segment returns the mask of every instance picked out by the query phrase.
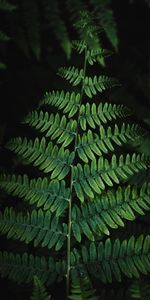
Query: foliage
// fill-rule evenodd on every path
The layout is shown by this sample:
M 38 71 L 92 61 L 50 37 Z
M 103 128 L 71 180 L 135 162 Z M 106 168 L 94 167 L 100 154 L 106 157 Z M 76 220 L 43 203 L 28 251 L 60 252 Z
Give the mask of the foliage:
M 59 90 L 46 93 L 37 110 L 33 111 L 23 120 L 24 125 L 35 131 L 36 137 L 29 138 L 14 137 L 6 144 L 6 148 L 17 155 L 22 161 L 27 174 L 15 174 L 7 173 L 1 174 L 0 185 L 2 190 L 13 196 L 10 204 L 0 212 L 0 232 L 7 237 L 26 244 L 30 244 L 36 249 L 43 248 L 39 254 L 32 254 L 28 251 L 15 253 L 4 251 L 0 251 L 0 272 L 3 277 L 7 277 L 21 283 L 30 283 L 36 275 L 33 299 L 42 293 L 41 297 L 48 297 L 42 284 L 50 285 L 57 282 L 66 281 L 66 299 L 97 299 L 91 280 L 98 280 L 105 284 L 115 281 L 121 282 L 125 276 L 130 279 L 139 278 L 141 274 L 147 275 L 150 270 L 150 236 L 142 233 L 137 237 L 132 235 L 126 239 L 115 237 L 115 230 L 125 226 L 125 221 L 132 221 L 139 216 L 144 216 L 149 209 L 149 203 L 150 185 L 145 175 L 143 185 L 132 184 L 133 176 L 149 169 L 149 158 L 144 154 L 136 153 L 134 148 L 129 147 L 131 143 L 141 140 L 147 136 L 147 132 L 138 125 L 133 123 L 130 117 L 131 111 L 123 105 L 100 102 L 99 95 L 120 84 L 117 80 L 105 74 L 90 76 L 90 69 L 99 59 L 97 51 L 93 51 L 91 42 L 97 33 L 97 27 L 91 25 L 94 17 L 84 11 L 77 25 L 84 33 L 84 40 L 76 42 L 76 50 L 83 56 L 84 66 L 61 67 L 57 73 L 72 85 L 69 91 Z M 13 197 L 20 198 L 24 201 L 25 208 L 20 209 L 12 203 Z M 98 54 L 105 57 L 106 50 L 100 49 Z M 69 288 L 72 277 L 72 289 Z M 33 166 L 30 170 L 29 165 Z
M 37 276 L 34 276 L 34 280 L 33 291 L 31 298 L 31 300 L 48 300 L 52 299 L 50 295 L 49 297 L 44 286 Z
M 147 282 L 142 281 L 138 280 L 134 281 L 131 285 L 129 289 L 130 293 L 132 299 L 139 299 L 144 300 L 149 299 L 150 295 L 150 284 Z

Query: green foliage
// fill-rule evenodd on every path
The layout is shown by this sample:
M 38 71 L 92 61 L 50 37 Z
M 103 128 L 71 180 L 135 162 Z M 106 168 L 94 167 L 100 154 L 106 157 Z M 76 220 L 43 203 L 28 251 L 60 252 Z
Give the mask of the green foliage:
M 150 236 L 146 236 L 145 239 L 142 235 L 135 239 L 133 235 L 127 240 L 121 242 L 118 238 L 112 243 L 110 239 L 106 239 L 105 242 L 99 242 L 95 247 L 95 243 L 90 243 L 89 247 L 82 246 L 80 252 L 75 249 L 74 248 L 71 256 L 72 264 L 75 265 L 83 266 L 83 271 L 85 267 L 93 277 L 100 278 L 104 283 L 108 282 L 112 282 L 114 276 L 117 281 L 121 282 L 122 277 L 122 273 L 130 278 L 134 277 L 139 278 L 141 272 L 143 274 L 148 274 L 150 266 L 148 256 L 150 244 Z
M 143 215 L 145 210 L 149 210 L 149 202 L 150 184 L 144 184 L 139 191 L 136 187 L 127 186 L 124 190 L 120 185 L 115 193 L 114 190 L 109 190 L 105 193 L 103 193 L 102 197 L 96 196 L 95 201 L 91 204 L 88 203 L 80 208 L 76 205 L 73 206 L 72 211 L 72 221 L 73 219 L 72 229 L 75 237 L 80 243 L 81 239 L 81 235 L 83 234 L 91 240 L 95 240 L 94 236 L 96 235 L 100 237 L 104 234 L 106 235 L 110 235 L 109 228 L 118 228 L 119 226 L 123 227 L 125 225 L 123 219 L 130 221 L 135 220 L 136 214 Z
M 22 254 L 16 254 L 9 252 L 9 253 L 5 251 L 4 252 L 0 252 L 0 268 L 1 276 L 3 277 L 7 277 L 12 280 L 18 283 L 27 283 L 32 282 L 33 278 L 35 275 L 48 285 L 49 285 L 56 280 L 61 281 L 66 271 L 66 263 L 64 260 L 58 261 L 60 260 L 55 260 L 52 256 L 47 259 L 43 256 L 34 256 L 31 254 L 26 253 L 26 252 Z
M 29 283 L 36 275 L 33 299 L 42 293 L 44 297 L 48 297 L 42 284 L 50 285 L 55 282 L 66 281 L 66 299 L 98 299 L 92 286 L 92 279 L 97 279 L 103 283 L 117 281 L 121 282 L 126 275 L 129 279 L 139 278 L 140 274 L 147 275 L 150 271 L 150 236 L 142 233 L 138 236 L 131 235 L 124 239 L 115 235 L 115 230 L 125 226 L 126 222 L 134 221 L 138 216 L 144 216 L 149 209 L 150 197 L 150 186 L 145 176 L 143 184 L 132 183 L 133 177 L 149 169 L 149 157 L 143 153 L 137 154 L 132 144 L 141 141 L 147 136 L 147 132 L 138 125 L 133 123 L 130 117 L 131 113 L 125 106 L 104 102 L 97 98 L 99 94 L 119 84 L 116 79 L 102 74 L 91 77 L 87 73 L 87 69 L 97 62 L 97 54 L 104 58 L 107 51 L 100 49 L 97 53 L 92 47 L 91 40 L 98 34 L 97 27 L 93 26 L 93 16 L 85 11 L 77 24 L 78 28 L 84 32 L 84 40 L 75 43 L 77 52 L 82 55 L 83 67 L 74 66 L 60 69 L 58 74 L 70 83 L 72 87 L 69 91 L 54 91 L 47 93 L 37 109 L 28 114 L 23 123 L 35 132 L 36 138 L 18 137 L 13 138 L 6 144 L 6 148 L 18 156 L 26 171 L 26 174 L 10 173 L 0 174 L 0 186 L 2 190 L 16 198 L 21 198 L 26 204 L 25 209 L 19 210 L 12 202 L 0 212 L 0 232 L 8 238 L 23 243 L 30 244 L 37 249 L 42 248 L 39 256 L 27 252 L 15 254 L 4 251 L 0 253 L 0 272 L 3 277 L 7 277 L 18 282 Z M 69 287 L 72 275 L 72 288 Z M 30 165 L 34 171 L 30 174 Z M 122 148 L 126 144 L 126 149 Z
M 74 271 L 72 271 L 72 278 L 71 295 L 70 294 L 69 299 L 76 300 L 82 300 L 86 299 L 91 300 L 97 300 L 100 299 L 96 296 L 95 295 L 95 290 L 94 290 L 90 281 L 87 274 L 83 276 L 82 276 L 78 273 Z
M 44 286 L 40 280 L 39 280 L 37 276 L 34 276 L 33 295 L 32 293 L 31 300 L 48 300 L 52 299 L 50 295 L 49 297 Z
M 149 299 L 150 295 L 150 284 L 148 282 L 140 281 L 142 280 L 138 280 L 134 281 L 131 285 L 129 291 L 130 289 L 130 294 L 132 299 L 139 299 L 144 300 Z
M 39 244 L 43 247 L 48 247 L 49 249 L 55 246 L 55 250 L 59 250 L 62 246 L 66 238 L 67 232 L 67 224 L 59 224 L 59 220 L 58 217 L 52 217 L 51 213 L 48 211 L 44 214 L 42 210 L 33 210 L 32 213 L 27 213 L 26 216 L 21 213 L 16 214 L 12 208 L 6 208 L 3 214 L 0 215 L 0 226 L 1 234 L 7 234 L 7 238 L 11 238 L 18 239 L 27 243 L 28 243 L 34 240 L 34 247 L 38 246 Z

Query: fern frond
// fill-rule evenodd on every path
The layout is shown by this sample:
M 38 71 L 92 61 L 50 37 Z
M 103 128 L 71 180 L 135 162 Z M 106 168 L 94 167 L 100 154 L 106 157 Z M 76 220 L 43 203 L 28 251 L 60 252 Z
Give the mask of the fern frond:
M 83 69 L 78 70 L 80 69 L 74 67 L 74 66 L 70 67 L 63 67 L 59 68 L 59 70 L 57 74 L 63 78 L 64 78 L 70 82 L 73 86 L 76 86 L 80 84 L 84 77 L 84 74 Z
M 28 212 L 26 216 L 21 213 L 15 213 L 14 208 L 6 208 L 3 214 L 0 211 L 0 230 L 1 234 L 7 234 L 7 239 L 11 238 L 16 239 L 20 241 L 23 241 L 28 244 L 34 240 L 34 248 L 41 244 L 41 247 L 48 247 L 49 249 L 55 246 L 55 250 L 59 250 L 63 245 L 66 240 L 67 230 L 67 226 L 65 223 L 61 224 L 59 222 L 59 218 L 55 217 L 52 217 L 50 211 L 44 212 L 40 209 L 38 211 L 34 210 L 30 213 Z
M 63 113 L 68 115 L 69 118 L 73 117 L 77 112 L 78 110 L 80 98 L 80 94 L 79 93 L 71 92 L 66 92 L 66 94 L 63 90 L 61 91 L 56 91 L 48 92 L 44 95 L 46 96 L 41 100 L 40 105 L 50 105 L 56 107 L 60 110 L 63 110 Z
M 86 55 L 87 60 L 90 65 L 92 65 L 98 61 L 104 59 L 104 58 L 109 56 L 113 53 L 111 51 L 104 49 L 100 48 L 98 49 L 88 49 Z M 85 42 L 86 41 L 82 41 L 77 40 L 73 41 L 73 46 L 77 51 L 80 54 L 85 50 L 87 46 Z
M 91 130 L 88 130 L 86 134 L 85 132 L 82 136 L 78 135 L 78 140 L 77 147 L 76 147 L 78 155 L 83 162 L 88 163 L 89 159 L 92 160 L 96 158 L 95 154 L 96 155 L 101 156 L 104 152 L 105 154 L 110 151 L 114 151 L 115 149 L 113 145 L 113 143 L 119 145 L 117 146 L 121 146 L 123 143 L 127 143 L 130 141 L 134 141 L 143 135 L 144 135 L 144 131 L 137 125 L 135 124 L 131 124 L 133 125 L 123 123 L 120 129 L 119 129 L 117 124 L 116 123 L 113 129 L 109 126 L 108 125 L 107 130 L 101 125 L 100 126 L 100 133 L 99 135 L 95 133 L 93 134 Z M 95 126 L 94 122 L 90 124 Z M 90 119 L 87 120 L 90 122 Z
M 60 181 L 56 180 L 49 181 L 47 177 L 43 178 L 33 179 L 30 180 L 26 174 L 22 176 L 20 175 L 17 176 L 13 175 L 5 175 L 5 174 L 0 176 L 0 188 L 4 190 L 9 194 L 22 198 L 31 205 L 35 204 L 38 208 L 43 206 L 43 210 L 49 210 L 55 213 L 58 218 L 65 210 L 68 206 L 68 203 L 70 195 L 70 189 L 66 187 L 65 180 Z
M 92 78 L 87 76 L 84 78 L 84 90 L 86 95 L 90 98 L 91 98 L 99 92 L 101 93 L 106 90 L 113 87 L 121 85 L 119 83 L 115 78 L 103 75 L 97 76 L 96 75 Z
M 43 283 L 42 283 L 37 276 L 34 276 L 33 289 L 32 295 L 30 299 L 31 300 L 50 300 L 52 299 L 50 295 L 48 295 L 48 294 Z
M 101 61 L 105 58 L 111 55 L 112 53 L 112 52 L 105 49 L 100 48 L 98 49 L 92 49 L 87 51 L 87 59 L 90 65 L 92 65 L 97 62 Z
M 137 214 L 144 215 L 146 211 L 150 211 L 150 184 L 145 182 L 141 188 L 139 188 L 136 186 L 131 187 L 129 184 L 125 189 L 119 186 L 116 191 L 112 190 L 107 191 L 100 196 L 95 196 L 94 201 L 83 205 L 79 208 L 77 205 L 73 205 L 72 212 L 72 221 L 73 219 L 72 228 L 73 232 L 76 239 L 79 243 L 81 240 L 81 235 L 83 234 L 89 239 L 93 241 L 95 240 L 95 235 L 100 236 L 104 234 L 109 235 L 110 233 L 109 228 L 117 229 L 120 225 L 122 227 L 125 225 L 123 219 L 131 221 L 135 220 Z
M 75 270 L 72 270 L 72 279 L 71 294 L 69 297 L 69 299 L 75 300 L 79 299 L 78 300 L 96 300 L 100 299 L 96 296 L 95 295 L 95 291 L 92 286 L 92 283 L 91 283 L 89 278 L 88 275 L 84 276 L 81 276 L 80 273 Z
M 91 128 L 95 129 L 97 124 L 99 127 L 102 123 L 106 124 L 108 121 L 112 121 L 114 119 L 130 116 L 131 114 L 130 110 L 126 107 L 123 105 L 117 104 L 119 105 L 109 103 L 105 102 L 107 103 L 100 103 L 97 107 L 95 103 L 91 104 L 87 103 L 80 106 L 80 113 L 79 120 L 82 130 L 86 130 L 87 126 L 87 123 Z
M 59 180 L 63 179 L 68 173 L 69 173 L 71 164 L 74 158 L 74 154 L 72 151 L 71 154 L 67 148 L 65 151 L 63 147 L 59 148 L 58 147 L 57 145 L 53 146 L 51 142 L 47 144 L 45 138 L 43 137 L 40 141 L 38 137 L 34 141 L 30 140 L 28 142 L 27 138 L 22 139 L 19 137 L 20 138 L 15 138 L 9 141 L 9 142 L 6 146 L 7 148 L 15 153 L 24 159 L 28 164 L 32 162 L 33 166 L 37 167 L 41 170 L 46 173 L 52 172 L 51 177 L 51 179 L 57 178 Z
M 72 40 L 72 45 L 74 49 L 76 49 L 79 54 L 83 53 L 84 51 L 87 47 L 86 42 L 83 40 L 74 40 L 73 42 Z
M 80 108 L 80 125 L 83 130 L 86 130 L 87 124 L 92 128 L 96 129 L 96 125 L 101 125 L 102 123 L 106 123 L 115 119 L 130 116 L 131 114 L 130 110 L 126 107 L 123 105 L 117 104 L 113 104 L 105 102 L 106 103 L 100 103 L 97 107 L 95 103 L 91 104 L 87 103 L 86 104 L 82 104 Z M 63 113 L 68 115 L 69 118 L 73 117 L 76 113 L 78 109 L 80 98 L 80 94 L 75 92 L 69 93 L 70 92 L 65 93 L 64 91 L 53 91 L 51 92 L 47 92 L 44 97 L 41 101 L 40 106 L 45 105 L 50 105 L 58 108 L 59 110 L 63 110 Z
M 112 157 L 111 162 L 101 156 L 97 161 L 96 159 L 91 162 L 91 166 L 88 164 L 84 164 L 84 168 L 79 162 L 76 166 L 73 166 L 73 184 L 77 195 L 81 202 L 84 202 L 85 196 L 89 198 L 93 198 L 95 197 L 94 193 L 101 194 L 104 189 L 108 186 L 113 186 L 114 183 L 118 183 L 123 180 L 127 180 L 128 177 L 141 170 L 147 169 L 147 160 L 144 155 L 136 155 L 135 153 L 132 155 L 127 154 L 126 157 L 120 155 L 117 163 L 117 158 L 114 153 Z
M 54 258 L 49 256 L 48 260 L 43 256 L 34 256 L 25 252 L 26 253 L 20 254 L 13 254 L 12 252 L 8 252 L 4 251 L 5 252 L 0 252 L 0 273 L 3 278 L 6 277 L 10 279 L 19 283 L 24 282 L 22 283 L 27 283 L 32 282 L 33 278 L 34 275 L 38 276 L 39 280 L 40 279 L 48 285 L 49 285 L 56 280 L 62 280 L 63 277 L 66 271 L 66 263 L 64 260 L 58 261 L 60 260 L 55 260 Z
M 96 25 L 95 21 L 95 17 L 94 13 L 90 12 L 89 10 L 85 8 L 84 10 L 78 12 L 77 19 L 76 24 L 75 22 L 75 27 L 78 32 L 79 37 L 80 35 L 80 40 L 85 41 L 86 44 L 88 49 L 92 49 L 96 50 L 100 48 L 101 48 L 100 43 L 99 35 L 100 31 L 99 27 Z
M 39 111 L 32 111 L 32 112 L 28 114 L 26 118 L 24 119 L 23 123 L 30 125 L 31 127 L 35 127 L 37 129 L 42 133 L 46 131 L 45 136 L 46 137 L 51 137 L 51 141 L 57 138 L 57 144 L 62 143 L 62 147 L 65 147 L 69 145 L 73 140 L 76 134 L 77 123 L 76 120 L 69 120 L 69 123 L 65 116 L 61 117 L 58 113 L 54 115 L 55 114 L 50 114 L 50 116 L 47 112 Z
M 119 241 L 121 240 L 117 239 L 113 242 L 108 238 L 105 242 L 100 242 L 96 245 L 93 241 L 88 247 L 82 246 L 80 251 L 76 249 L 73 249 L 71 257 L 72 264 L 77 269 L 81 267 L 86 270 L 93 276 L 98 278 L 104 283 L 113 281 L 113 276 L 117 281 L 121 281 L 122 277 L 122 273 L 130 278 L 134 277 L 139 278 L 141 272 L 143 274 L 148 274 L 150 271 L 150 236 L 148 235 L 146 236 L 140 235 L 136 240 L 134 236 L 132 236 L 127 240 Z
M 101 93 L 103 91 L 109 88 L 119 85 L 118 81 L 114 78 L 108 76 L 102 75 L 101 74 L 98 78 L 96 75 L 92 78 L 87 76 L 84 78 L 84 73 L 83 69 L 79 69 L 74 67 L 74 66 L 72 67 L 63 67 L 59 69 L 58 75 L 67 80 L 74 86 L 76 86 L 80 84 L 83 80 L 84 79 L 84 90 L 86 94 L 89 98 L 92 98 L 92 96 L 97 94 L 97 91 Z

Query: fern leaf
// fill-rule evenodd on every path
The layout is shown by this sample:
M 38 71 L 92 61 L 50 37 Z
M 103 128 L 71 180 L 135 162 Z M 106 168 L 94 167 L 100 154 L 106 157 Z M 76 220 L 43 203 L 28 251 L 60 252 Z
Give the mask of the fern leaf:
M 95 196 L 94 201 L 83 205 L 80 208 L 75 204 L 72 209 L 72 221 L 73 219 L 72 228 L 75 237 L 78 242 L 81 242 L 81 235 L 83 234 L 91 240 L 93 241 L 95 236 L 101 236 L 104 234 L 109 235 L 110 233 L 109 228 L 117 229 L 120 226 L 124 226 L 123 218 L 124 219 L 131 221 L 135 219 L 137 214 L 142 215 L 146 213 L 143 211 L 150 211 L 150 184 L 145 182 L 140 189 L 135 186 L 131 187 L 129 184 L 124 190 L 120 185 L 115 193 L 114 190 L 109 190 L 105 193 L 100 196 Z
M 61 91 L 53 91 L 45 94 L 45 96 L 40 103 L 40 105 L 50 105 L 55 107 L 59 109 L 59 110 L 63 110 L 63 113 L 68 115 L 69 118 L 73 117 L 77 112 L 79 104 L 80 98 L 80 94 L 78 93 L 76 94 L 75 92 L 69 93 L 71 92 L 66 92 L 66 94 L 63 90 Z
M 79 299 L 77 300 L 98 300 L 99 298 L 95 295 L 95 291 L 93 288 L 89 278 L 88 275 L 84 276 L 81 276 L 76 270 L 72 270 L 72 279 L 71 294 L 69 297 L 69 299 L 75 300 Z
M 61 226 L 59 223 L 59 219 L 56 217 L 52 217 L 51 213 L 48 210 L 45 214 L 40 208 L 38 211 L 34 210 L 26 215 L 26 216 L 21 213 L 16 214 L 14 210 L 11 207 L 10 209 L 6 208 L 3 214 L 0 212 L 0 228 L 1 234 L 7 234 L 7 238 L 11 238 L 19 240 L 28 243 L 34 240 L 34 248 L 41 244 L 41 247 L 48 247 L 49 249 L 55 246 L 55 250 L 59 250 L 63 245 L 66 239 L 67 231 L 67 225 L 63 223 Z
M 100 279 L 104 283 L 108 282 L 112 282 L 114 276 L 117 281 L 121 281 L 122 277 L 122 273 L 126 276 L 130 278 L 139 278 L 141 272 L 143 274 L 148 274 L 150 271 L 150 262 L 149 258 L 150 254 L 150 236 L 148 235 L 146 236 L 140 235 L 136 240 L 134 236 L 132 236 L 127 240 L 121 241 L 117 238 L 113 243 L 109 238 L 104 242 L 100 242 L 96 245 L 93 241 L 88 248 L 83 245 L 81 251 L 73 250 L 71 258 L 73 264 L 75 268 L 82 267 L 87 270 L 89 274 Z
M 79 85 L 82 81 L 84 79 L 84 90 L 87 96 L 91 98 L 92 98 L 92 95 L 96 95 L 97 93 L 97 91 L 101 93 L 103 91 L 109 88 L 119 85 L 118 81 L 114 78 L 103 75 L 100 75 L 98 78 L 96 75 L 92 78 L 87 76 L 84 78 L 84 77 L 83 69 L 79 69 L 74 67 L 74 66 L 72 67 L 63 67 L 59 69 L 58 75 L 67 80 L 74 86 L 75 86 Z
M 58 149 L 57 145 L 53 146 L 51 142 L 46 145 L 46 139 L 43 137 L 40 141 L 38 137 L 34 141 L 30 140 L 28 141 L 25 137 L 22 141 L 21 137 L 10 140 L 11 141 L 7 144 L 7 148 L 23 158 L 28 163 L 32 163 L 34 167 L 35 166 L 46 173 L 52 172 L 51 177 L 51 179 L 57 178 L 59 180 L 63 179 L 69 172 L 70 171 L 70 167 L 74 157 L 74 152 L 70 153 L 68 149 L 66 150 L 65 151 L 63 147 L 59 148 Z
M 113 88 L 111 87 L 118 86 L 119 84 L 119 82 L 114 78 L 103 75 L 98 76 L 97 78 L 96 74 L 93 78 L 86 76 L 84 79 L 84 90 L 86 95 L 90 98 L 97 94 L 97 91 L 101 93 L 105 90 L 107 90 L 109 88 Z
M 20 175 L 17 176 L 13 175 L 5 175 L 5 174 L 0 176 L 0 187 L 8 193 L 18 197 L 22 198 L 31 205 L 35 204 L 38 208 L 43 206 L 43 210 L 50 210 L 51 212 L 55 212 L 56 216 L 58 217 L 65 211 L 68 206 L 68 203 L 70 195 L 70 189 L 66 187 L 65 180 L 60 181 L 56 180 L 49 181 L 47 177 L 43 178 L 33 179 L 30 180 L 26 174 L 22 176 Z
M 147 168 L 146 159 L 143 154 L 142 156 L 134 154 L 132 156 L 127 154 L 125 158 L 122 154 L 119 158 L 117 163 L 116 154 L 113 154 L 110 164 L 108 160 L 101 157 L 97 160 L 96 159 L 92 161 L 91 166 L 85 163 L 83 168 L 79 163 L 75 166 L 73 166 L 73 176 L 74 180 L 73 184 L 77 195 L 81 202 L 85 202 L 84 201 L 85 196 L 89 198 L 95 198 L 94 193 L 101 194 L 104 189 L 108 186 L 113 186 L 114 182 L 118 184 L 121 180 L 127 180 L 129 176 L 130 176 L 139 171 Z
M 95 63 L 100 61 L 100 62 L 105 58 L 111 55 L 112 53 L 112 52 L 105 49 L 100 48 L 98 49 L 92 49 L 87 51 L 87 59 L 90 65 L 93 65 Z
M 122 105 L 111 104 L 106 102 L 105 104 L 101 103 L 100 103 L 97 107 L 95 103 L 91 104 L 87 103 L 86 104 L 82 104 L 80 108 L 80 115 L 79 120 L 82 130 L 86 130 L 87 128 L 87 123 L 91 128 L 95 129 L 97 124 L 99 127 L 102 123 L 106 124 L 108 121 L 112 121 L 113 119 L 125 117 L 130 116 L 131 114 L 130 110 L 126 107 Z
M 58 113 L 56 115 L 52 114 L 49 115 L 47 112 L 39 111 L 32 111 L 32 112 L 28 114 L 23 123 L 30 125 L 30 126 L 35 128 L 41 132 L 44 133 L 46 130 L 45 137 L 51 137 L 51 141 L 57 138 L 57 144 L 62 143 L 62 147 L 65 147 L 69 145 L 73 140 L 76 134 L 77 123 L 76 120 L 72 120 L 72 119 L 68 122 L 67 118 L 63 115 L 62 119 Z
M 25 252 L 26 253 L 20 254 L 15 254 L 4 251 L 5 252 L 0 252 L 0 273 L 3 278 L 7 277 L 10 279 L 19 283 L 27 283 L 32 282 L 34 274 L 35 275 L 40 279 L 41 277 L 43 284 L 44 282 L 48 285 L 49 285 L 56 280 L 62 280 L 63 277 L 66 271 L 66 262 L 63 260 L 59 261 L 58 259 L 57 262 L 54 258 L 49 256 L 48 260 L 47 258 L 43 256 L 34 256 Z
M 104 59 L 104 58 L 109 56 L 113 53 L 111 51 L 104 49 L 100 48 L 98 49 L 88 49 L 86 55 L 87 59 L 89 64 L 92 65 L 100 60 Z M 80 54 L 85 50 L 87 46 L 85 42 L 86 41 L 82 41 L 77 40 L 73 41 L 73 46 L 77 51 Z
M 85 8 L 84 10 L 80 11 L 78 11 L 76 18 L 77 18 L 77 22 L 75 23 L 75 27 L 77 31 L 81 41 L 85 42 L 87 48 L 90 50 L 92 49 L 97 51 L 97 50 L 101 48 L 101 44 L 100 40 L 99 35 L 98 33 L 100 32 L 99 28 L 96 24 L 94 19 L 95 19 L 94 13 L 92 13 L 87 9 Z M 100 60 L 100 62 L 103 66 L 104 65 L 104 61 L 102 60 Z
M 57 74 L 63 78 L 64 78 L 70 82 L 73 86 L 76 86 L 80 84 L 84 77 L 83 70 L 84 69 L 80 69 L 80 71 L 77 67 L 76 69 L 73 65 L 73 67 L 63 67 L 59 68 L 59 70 Z
M 79 54 L 83 53 L 83 52 L 87 47 L 86 42 L 83 40 L 79 41 L 81 40 L 74 40 L 72 43 L 73 48 L 76 49 Z
M 33 300 L 50 300 L 52 299 L 51 296 L 47 295 L 49 294 L 47 293 L 44 285 L 41 281 L 37 276 L 34 276 L 34 282 L 32 295 L 30 299 Z
M 120 130 L 117 125 L 116 123 L 114 129 L 111 128 L 113 127 L 108 126 L 106 131 L 102 125 L 100 127 L 100 135 L 99 135 L 95 133 L 93 134 L 91 130 L 88 130 L 86 135 L 85 132 L 82 136 L 78 135 L 78 140 L 77 147 L 76 147 L 78 155 L 82 161 L 83 160 L 86 163 L 88 163 L 89 159 L 92 160 L 96 158 L 96 155 L 100 156 L 104 153 L 108 153 L 110 151 L 114 151 L 114 148 L 113 143 L 118 145 L 119 146 L 130 141 L 134 141 L 146 133 L 137 125 L 135 124 L 131 124 L 133 125 L 123 123 Z M 90 124 L 94 127 L 95 127 L 93 120 L 89 118 L 88 120 Z

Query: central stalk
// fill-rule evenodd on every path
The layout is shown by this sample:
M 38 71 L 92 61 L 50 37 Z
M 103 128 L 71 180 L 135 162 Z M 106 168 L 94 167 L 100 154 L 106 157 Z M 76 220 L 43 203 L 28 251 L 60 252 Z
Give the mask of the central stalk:
M 68 225 L 67 244 L 67 265 L 66 284 L 66 288 L 67 300 L 69 296 L 70 284 L 70 279 L 71 261 L 70 262 L 71 255 L 70 257 L 71 249 L 71 239 L 72 221 L 72 217 L 71 219 L 72 213 L 72 200 L 73 182 L 73 165 L 71 166 L 71 170 L 70 189 L 70 197 L 68 211 Z M 86 72 L 87 56 L 87 47 L 86 45 L 85 52 L 84 61 L 83 76 L 81 92 L 80 96 L 80 100 L 78 109 L 77 122 L 77 126 L 75 138 L 74 145 L 74 153 L 76 154 L 77 145 L 78 139 L 79 126 L 80 108 L 82 101 L 84 90 L 84 81 Z

